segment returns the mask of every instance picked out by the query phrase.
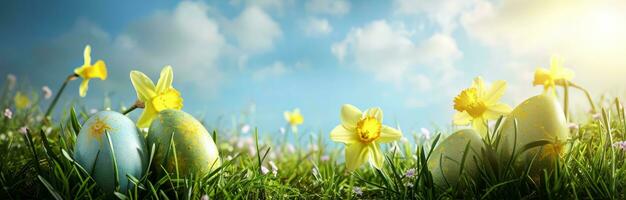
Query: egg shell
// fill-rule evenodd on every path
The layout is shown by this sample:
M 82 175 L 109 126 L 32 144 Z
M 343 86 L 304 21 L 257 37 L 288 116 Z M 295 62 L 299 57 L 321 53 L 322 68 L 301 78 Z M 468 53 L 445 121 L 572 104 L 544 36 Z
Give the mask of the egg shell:
M 519 154 L 515 161 L 514 164 L 520 171 L 525 169 L 536 154 L 539 153 L 534 161 L 531 170 L 531 175 L 537 177 L 543 169 L 552 169 L 554 163 L 557 158 L 565 152 L 568 147 L 565 143 L 569 137 L 569 133 L 563 111 L 555 96 L 550 94 L 543 94 L 529 98 L 516 107 L 506 118 L 503 123 L 501 130 L 501 140 L 498 149 L 501 159 L 506 160 L 510 160 L 514 147 L 516 154 Z M 532 148 L 526 151 L 519 153 L 524 146 L 532 142 L 546 140 L 554 143 Z M 515 132 L 515 127 L 514 122 L 517 118 L 517 135 Z
M 433 151 L 428 161 L 428 168 L 431 173 L 435 184 L 442 187 L 446 187 L 456 185 L 460 179 L 459 175 L 462 160 L 465 153 L 465 148 L 469 143 L 469 148 L 465 160 L 463 171 L 469 177 L 475 177 L 478 173 L 477 164 L 481 163 L 482 157 L 481 150 L 484 146 L 482 139 L 478 133 L 472 129 L 464 129 L 456 132 L 444 139 Z
M 163 166 L 168 172 L 172 173 L 176 172 L 176 163 L 178 167 L 179 176 L 187 176 L 191 174 L 198 176 L 202 176 L 221 165 L 218 149 L 209 133 L 203 125 L 191 115 L 179 110 L 168 109 L 160 112 L 151 124 L 147 139 L 148 145 L 155 145 L 156 150 L 153 160 L 153 168 L 160 176 L 163 172 L 161 166 Z M 170 140 L 175 144 L 170 147 Z M 175 147 L 176 157 L 174 155 L 174 149 Z
M 118 176 L 120 191 L 127 191 L 132 184 L 126 175 L 131 175 L 137 178 L 142 178 L 146 166 L 145 151 L 145 140 L 139 133 L 133 121 L 124 115 L 111 111 L 101 111 L 93 115 L 83 124 L 82 128 L 77 137 L 76 145 L 74 151 L 74 159 L 89 173 L 90 173 L 98 185 L 106 192 L 113 192 L 115 189 L 114 165 L 109 141 L 105 133 L 105 130 L 109 133 L 115 154 L 118 172 Z

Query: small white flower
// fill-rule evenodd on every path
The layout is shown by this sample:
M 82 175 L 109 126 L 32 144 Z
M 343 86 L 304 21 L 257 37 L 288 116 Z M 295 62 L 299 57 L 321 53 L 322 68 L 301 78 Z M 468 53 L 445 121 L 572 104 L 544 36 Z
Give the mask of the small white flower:
M 209 200 L 209 199 L 208 195 L 204 194 L 206 195 L 202 195 L 200 199 L 203 200 Z
M 90 109 L 89 113 L 90 111 L 90 114 L 94 114 L 98 112 L 98 110 L 94 108 Z
M 289 142 L 286 146 L 288 152 L 291 153 L 295 153 L 296 151 L 295 147 L 290 143 Z
M 26 135 L 28 132 L 28 128 L 26 126 L 22 126 L 18 131 L 20 133 Z
M 272 172 L 276 178 L 278 172 L 278 168 L 274 162 L 273 161 L 269 161 L 269 165 L 271 166 L 272 170 Z
M 315 177 L 316 176 L 320 175 L 319 170 L 315 167 L 313 167 L 312 169 L 312 173 Z
M 309 150 L 312 151 L 318 151 L 319 149 L 318 145 L 316 144 L 309 144 L 308 147 Z
M 408 138 L 404 137 L 401 137 L 400 141 L 403 143 L 409 143 L 409 142 Z
M 51 98 L 52 94 L 52 93 L 51 89 L 47 86 L 43 86 L 42 88 L 42 92 L 45 99 L 47 99 Z
M 426 140 L 430 140 L 431 136 L 431 134 L 429 130 L 425 128 L 421 128 L 422 137 L 426 139 Z
M 578 132 L 579 128 L 579 125 L 575 123 L 571 123 L 568 125 L 568 129 L 569 128 L 571 132 L 575 133 Z
M 261 171 L 263 175 L 264 173 L 264 175 L 269 173 L 271 171 L 269 169 L 264 166 L 261 166 Z
M 324 162 L 330 160 L 330 156 L 328 155 L 324 155 L 320 157 L 320 160 Z
M 279 132 L 280 130 L 280 133 L 284 135 L 286 133 L 286 129 L 284 127 L 280 127 Z
M 404 185 L 410 188 L 411 188 L 415 185 L 412 184 L 414 183 L 408 182 Z
M 361 196 L 363 193 L 363 191 L 361 187 L 353 187 L 353 193 L 357 195 L 357 196 Z
M 246 124 L 242 126 L 241 129 L 241 133 L 245 134 L 249 132 L 251 129 L 250 125 Z
M 226 160 L 230 161 L 231 160 L 234 158 L 230 155 L 229 154 L 226 158 Z
M 601 118 L 601 114 L 600 113 L 596 113 L 592 115 L 592 118 L 595 120 L 600 120 Z
M 11 110 L 8 108 L 7 107 L 4 111 L 4 117 L 5 117 L 9 119 L 11 119 L 13 114 Z

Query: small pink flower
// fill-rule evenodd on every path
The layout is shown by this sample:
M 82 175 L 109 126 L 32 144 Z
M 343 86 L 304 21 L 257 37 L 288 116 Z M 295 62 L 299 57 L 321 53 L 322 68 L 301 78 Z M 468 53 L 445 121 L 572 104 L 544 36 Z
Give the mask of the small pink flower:
M 326 155 L 324 155 L 320 157 L 320 160 L 324 162 L 330 160 L 330 156 Z
M 261 166 L 261 171 L 263 175 L 264 173 L 264 175 L 269 173 L 271 171 L 269 169 L 264 166 Z
M 251 129 L 250 125 L 246 124 L 242 126 L 241 129 L 241 133 L 245 133 L 244 134 L 248 133 Z
M 42 92 L 45 99 L 47 99 L 51 98 L 52 94 L 52 93 L 51 89 L 47 86 L 43 86 L 42 88 Z
M 615 142 L 612 146 L 615 148 L 617 148 L 623 151 L 626 151 L 626 141 L 618 141 L 620 142 Z
M 7 107 L 4 111 L 4 116 L 9 119 L 11 119 L 13 114 L 11 110 L 8 108 Z
M 18 131 L 20 133 L 25 135 L 28 134 L 28 128 L 26 126 L 22 126 Z
M 412 178 L 416 175 L 416 171 L 415 168 L 410 168 L 412 169 L 408 169 L 405 173 L 405 176 L 411 178 Z

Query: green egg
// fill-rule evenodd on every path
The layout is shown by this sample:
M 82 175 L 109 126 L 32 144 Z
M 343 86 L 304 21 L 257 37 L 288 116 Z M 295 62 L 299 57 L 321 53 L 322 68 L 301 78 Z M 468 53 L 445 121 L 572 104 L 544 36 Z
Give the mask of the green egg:
M 484 146 L 482 139 L 473 129 L 464 129 L 456 132 L 444 139 L 433 151 L 428 161 L 428 168 L 432 174 L 434 183 L 439 186 L 446 187 L 456 185 L 460 180 L 461 176 L 460 175 L 461 165 L 465 154 L 465 161 L 463 164 L 463 173 L 470 177 L 475 177 L 478 173 L 477 162 L 481 162 L 481 150 Z M 468 147 L 467 152 L 464 150 Z
M 221 165 L 218 150 L 212 138 L 207 130 L 200 122 L 190 115 L 182 111 L 170 109 L 161 111 L 151 124 L 147 138 L 148 145 L 155 145 L 155 154 L 152 161 L 153 170 L 159 174 L 163 174 L 163 168 L 170 173 L 174 173 L 178 172 L 180 176 L 187 176 L 192 174 L 196 176 L 202 176 L 217 168 Z M 173 141 L 172 145 L 169 141 Z
M 143 175 L 146 165 L 144 145 L 145 140 L 139 133 L 134 123 L 126 116 L 116 112 L 110 111 L 101 111 L 91 116 L 83 125 L 78 136 L 74 150 L 74 159 L 93 177 L 97 184 L 106 192 L 113 192 L 115 189 L 116 177 L 121 191 L 124 192 L 131 188 L 132 184 L 127 175 L 140 179 Z M 118 172 L 117 178 L 114 170 L 113 154 L 114 154 Z M 109 133 L 111 143 L 104 132 Z M 110 146 L 114 147 L 112 152 Z
M 536 157 L 532 164 L 531 175 L 536 178 L 540 174 L 543 169 L 549 170 L 553 168 L 555 160 L 559 158 L 567 149 L 566 141 L 569 139 L 569 133 L 563 111 L 555 96 L 547 94 L 543 94 L 529 98 L 515 108 L 507 117 L 504 121 L 501 130 L 501 140 L 498 146 L 498 150 L 503 160 L 509 160 L 515 148 L 515 154 L 518 154 L 514 163 L 519 170 L 524 170 L 530 163 L 536 154 Z M 553 143 L 531 148 L 522 152 L 521 149 L 528 144 L 541 140 L 545 140 Z M 517 134 L 516 132 L 514 122 L 516 118 L 517 122 Z

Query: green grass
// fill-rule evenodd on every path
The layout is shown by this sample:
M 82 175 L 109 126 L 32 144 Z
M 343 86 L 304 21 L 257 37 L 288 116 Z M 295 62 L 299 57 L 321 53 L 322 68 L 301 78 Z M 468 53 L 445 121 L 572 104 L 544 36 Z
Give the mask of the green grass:
M 531 177 L 527 171 L 514 168 L 510 162 L 496 159 L 498 132 L 484 141 L 486 148 L 481 150 L 484 158 L 479 163 L 479 176 L 474 178 L 463 177 L 461 184 L 446 188 L 435 187 L 426 163 L 433 147 L 449 133 L 439 133 L 436 137 L 419 144 L 398 142 L 391 152 L 391 145 L 384 146 L 386 161 L 383 169 L 377 170 L 366 165 L 353 172 L 346 172 L 343 162 L 344 150 L 342 145 L 330 145 L 332 141 L 326 141 L 328 133 L 320 132 L 313 136 L 304 134 L 284 136 L 303 142 L 296 145 L 294 152 L 289 149 L 285 138 L 271 138 L 277 134 L 257 129 L 247 134 L 238 133 L 237 128 L 214 130 L 213 136 L 220 150 L 223 166 L 205 176 L 182 177 L 173 172 L 158 176 L 149 170 L 144 177 L 129 177 L 135 186 L 128 191 L 118 191 L 112 194 L 103 193 L 86 170 L 73 160 L 73 148 L 82 123 L 89 115 L 84 108 L 77 106 L 78 112 L 71 107 L 62 110 L 64 114 L 47 123 L 37 117 L 44 114 L 37 106 L 21 110 L 13 110 L 12 96 L 15 92 L 4 88 L 0 104 L 2 109 L 9 107 L 14 111 L 12 120 L 2 117 L 0 123 L 0 199 L 199 199 L 205 194 L 211 199 L 418 199 L 620 199 L 626 198 L 626 171 L 625 152 L 612 146 L 613 142 L 625 140 L 626 132 L 624 110 L 616 99 L 612 105 L 603 108 L 602 116 L 598 119 L 588 118 L 572 136 L 569 149 L 551 171 L 545 171 L 538 177 Z M 263 174 L 262 166 L 272 171 L 271 161 L 279 168 L 275 176 L 272 172 Z M 25 134 L 17 132 L 23 126 L 29 127 L 29 132 Z M 149 156 L 153 157 L 154 151 L 151 145 L 147 144 Z M 415 170 L 415 176 L 406 176 L 407 170 Z M 412 136 L 405 130 L 405 137 Z M 314 144 L 318 148 L 307 148 Z

